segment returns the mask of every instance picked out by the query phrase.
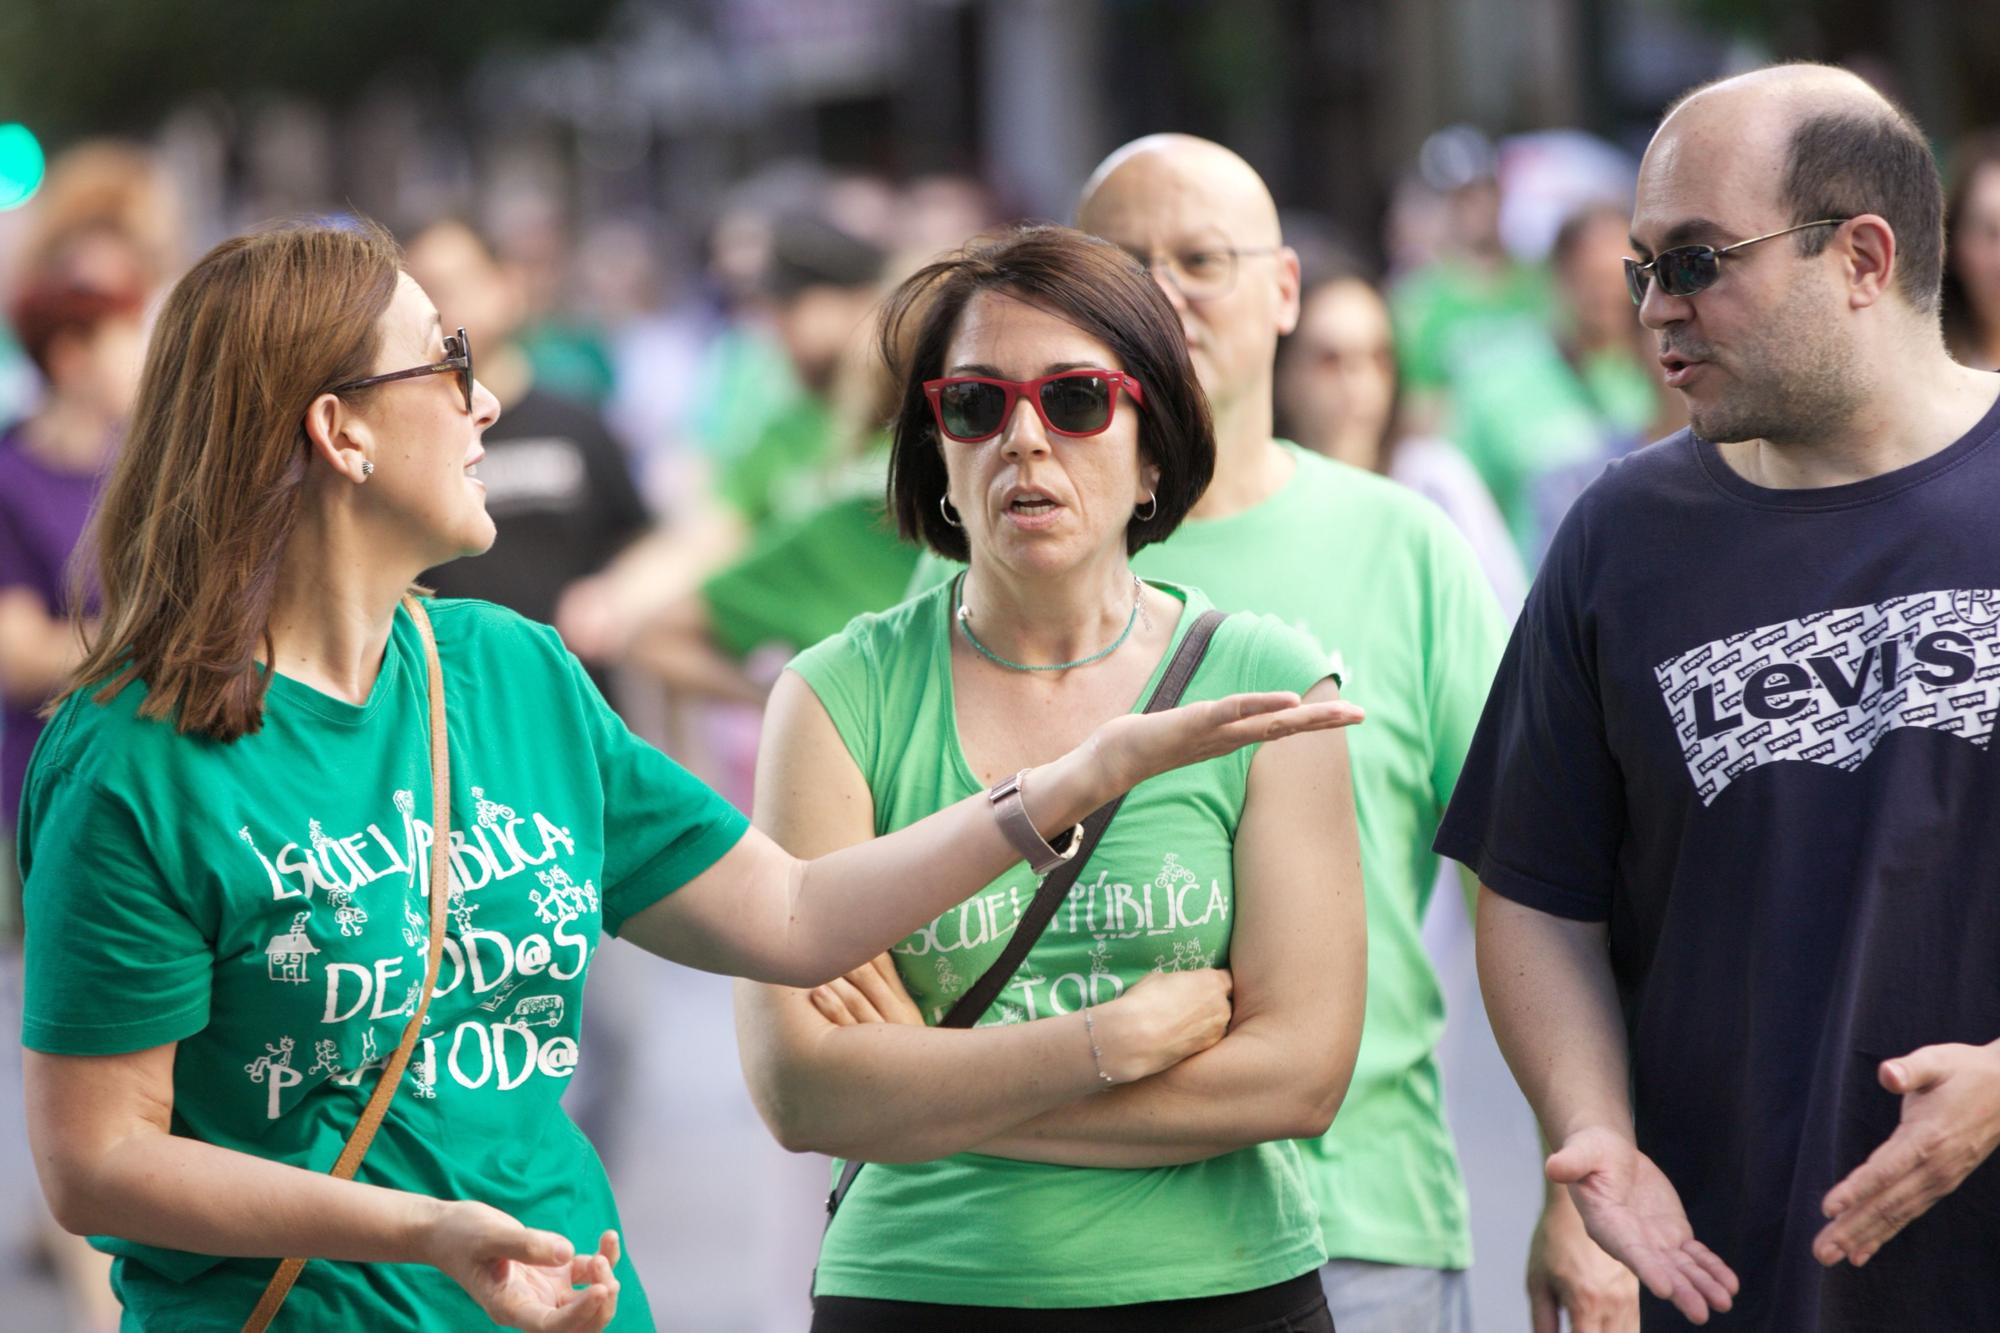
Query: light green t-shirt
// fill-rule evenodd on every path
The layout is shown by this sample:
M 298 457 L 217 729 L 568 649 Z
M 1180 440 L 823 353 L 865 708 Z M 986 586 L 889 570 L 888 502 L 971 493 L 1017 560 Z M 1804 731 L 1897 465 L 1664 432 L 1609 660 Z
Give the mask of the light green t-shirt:
M 1278 1141 L 1182 1166 L 1115 1170 L 1041 1164 L 967 1153 L 918 1164 L 872 1164 L 862 1171 L 823 1241 L 816 1288 L 819 1294 L 1006 1307 L 1103 1306 L 1244 1292 L 1296 1277 L 1323 1262 L 1315 1214 L 1296 1144 Z M 1045 932 L 984 1016 L 981 1025 L 1031 1021 L 1110 1001 L 1148 972 L 1227 966 L 1235 904 L 1232 851 L 1253 753 L 1248 749 L 1153 778 L 1129 796 Z M 939 587 L 878 615 L 862 616 L 791 663 L 822 702 L 873 794 L 877 835 L 894 831 L 982 789 L 959 745 L 950 666 L 949 587 Z M 997 957 L 1039 884 L 1025 863 L 1018 865 L 893 948 L 899 972 L 928 1022 L 935 1023 Z M 1245 690 L 1306 690 L 1329 673 L 1324 652 L 1271 618 L 1240 615 L 1223 622 L 1182 699 L 1187 703 Z M 1199 591 L 1162 586 L 1185 601 L 1174 645 L 1209 603 Z M 1143 708 L 1172 655 L 1169 651 L 1133 703 Z
M 424 656 L 413 622 L 399 609 L 380 673 L 365 705 L 348 705 L 281 675 L 271 678 L 262 730 L 225 746 L 135 715 L 146 688 L 134 683 L 105 705 L 76 694 L 54 716 L 32 760 L 19 831 L 27 923 L 24 1046 L 54 1054 L 116 1054 L 177 1042 L 172 1132 L 312 1170 L 330 1168 L 403 1030 L 426 968 L 431 800 Z M 420 1042 L 357 1178 L 371 1184 L 487 1203 L 588 1249 L 619 1219 L 598 1157 L 558 1104 L 576 1068 L 585 970 L 601 934 L 705 870 L 743 836 L 744 817 L 621 724 L 552 631 L 482 601 L 431 603 L 448 694 L 452 787 L 450 914 L 439 983 Z M 482 1330 L 493 1326 L 453 1281 L 427 1265 L 310 1262 L 274 1328 Z M 129 1330 L 236 1330 L 253 1307 L 275 1261 L 223 1259 L 104 1238 Z M 627 1261 L 616 1328 L 651 1329 L 647 1298 Z
M 1550 334 L 1534 333 L 1497 341 L 1463 360 L 1451 385 L 1449 435 L 1478 471 L 1500 507 L 1527 567 L 1533 570 L 1569 503 L 1611 458 L 1641 443 L 1655 412 L 1655 396 L 1642 367 L 1626 355 L 1602 354 L 1574 367 Z
M 1443 259 L 1410 273 L 1394 286 L 1389 296 L 1399 363 L 1408 388 L 1430 390 L 1450 388 L 1466 358 L 1479 350 L 1527 333 L 1544 334 L 1553 317 L 1554 295 L 1547 272 L 1539 267 L 1509 261 L 1491 270 L 1458 259 Z
M 748 450 L 723 466 L 716 484 L 718 496 L 754 530 L 761 531 L 773 522 L 806 514 L 826 497 L 832 484 L 826 475 L 835 429 L 831 409 L 823 400 L 803 394 L 772 414 Z
M 1369 927 L 1367 1011 L 1356 1071 L 1336 1121 L 1326 1137 L 1303 1144 L 1329 1255 L 1387 1263 L 1459 1269 L 1472 1261 L 1466 1198 L 1449 1131 L 1434 1052 L 1444 1024 L 1443 998 L 1419 935 L 1440 864 L 1430 845 L 1476 726 L 1505 638 L 1503 619 L 1472 551 L 1436 506 L 1393 482 L 1288 445 L 1297 470 L 1281 491 L 1251 509 L 1221 519 L 1185 522 L 1167 540 L 1141 550 L 1132 563 L 1144 576 L 1198 584 L 1221 606 L 1271 613 L 1314 637 L 1339 665 L 1343 696 L 1367 709 L 1367 722 L 1347 733 L 1357 807 Z M 958 567 L 927 555 L 912 586 L 932 586 Z

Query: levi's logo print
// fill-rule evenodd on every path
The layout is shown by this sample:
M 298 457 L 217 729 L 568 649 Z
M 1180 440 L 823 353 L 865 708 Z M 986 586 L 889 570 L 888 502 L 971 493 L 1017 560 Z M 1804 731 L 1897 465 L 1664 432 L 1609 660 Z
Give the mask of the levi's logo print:
M 1757 767 L 1784 760 L 1818 763 L 1852 771 L 1868 759 L 1883 734 L 1894 728 L 1917 727 L 1953 734 L 1984 750 L 1990 744 L 2000 706 L 2000 589 L 1956 589 L 1906 595 L 1874 604 L 1822 611 L 1713 640 L 1661 663 L 1655 671 L 1701 802 L 1711 804 L 1728 784 Z

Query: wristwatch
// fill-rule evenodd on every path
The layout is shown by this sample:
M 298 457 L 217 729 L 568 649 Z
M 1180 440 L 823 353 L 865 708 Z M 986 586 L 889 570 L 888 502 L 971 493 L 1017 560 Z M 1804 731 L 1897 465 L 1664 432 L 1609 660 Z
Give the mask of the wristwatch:
M 1044 876 L 1077 853 L 1083 839 L 1082 825 L 1078 824 L 1061 836 L 1062 846 L 1058 848 L 1042 837 L 1025 810 L 1022 792 L 1025 769 L 995 784 L 988 792 L 988 799 L 1003 834 L 1038 876 Z

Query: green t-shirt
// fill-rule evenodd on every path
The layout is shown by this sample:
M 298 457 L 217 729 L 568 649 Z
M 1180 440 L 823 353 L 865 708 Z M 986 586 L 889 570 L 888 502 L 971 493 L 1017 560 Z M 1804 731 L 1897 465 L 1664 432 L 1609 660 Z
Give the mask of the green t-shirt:
M 718 645 L 739 660 L 773 642 L 795 651 L 839 632 L 854 616 L 891 607 L 903 598 L 920 552 L 916 546 L 901 539 L 883 503 L 887 456 L 885 450 L 872 450 L 832 484 L 835 497 L 797 518 L 768 524 L 748 553 L 709 578 L 700 588 Z
M 146 688 L 134 683 L 105 705 L 73 695 L 51 721 L 31 764 L 19 835 L 27 920 L 24 1046 L 54 1054 L 121 1054 L 177 1041 L 172 1132 L 316 1171 L 329 1169 L 402 1032 L 425 971 L 431 806 L 424 657 L 413 622 L 399 609 L 380 673 L 365 704 L 354 707 L 279 674 L 271 679 L 262 729 L 226 746 L 135 715 Z M 709 867 L 742 837 L 747 821 L 668 758 L 630 734 L 551 631 L 485 602 L 431 603 L 448 695 L 453 824 L 448 939 L 425 1031 L 357 1178 L 391 1188 L 487 1203 L 588 1249 L 619 1220 L 602 1166 L 558 1103 L 575 1069 L 585 969 L 601 935 Z M 492 1326 L 452 1280 L 426 1265 L 309 1262 L 276 1323 L 276 1329 L 485 1329 Z M 237 1329 L 253 1306 L 275 1262 L 216 1258 L 104 1238 L 129 1330 Z M 646 1297 L 626 1261 L 617 1329 L 652 1328 Z
M 1466 542 L 1432 503 L 1385 479 L 1287 445 L 1297 469 L 1281 491 L 1249 510 L 1220 519 L 1186 522 L 1165 541 L 1139 551 L 1133 564 L 1144 576 L 1199 584 L 1220 606 L 1273 613 L 1323 643 L 1339 666 L 1343 695 L 1367 709 L 1367 722 L 1347 733 L 1356 799 L 1369 926 L 1367 1011 L 1356 1071 L 1335 1124 L 1324 1138 L 1303 1145 L 1330 1256 L 1454 1269 L 1472 1261 L 1464 1189 L 1446 1121 L 1435 1051 L 1444 1023 L 1443 998 L 1419 934 L 1440 865 L 1430 845 L 1466 753 L 1504 643 L 1505 627 L 1489 586 Z M 916 576 L 921 587 L 949 577 L 957 567 L 927 555 Z
M 1527 332 L 1545 334 L 1552 320 L 1555 300 L 1547 273 L 1541 268 L 1509 261 L 1492 271 L 1450 258 L 1412 272 L 1393 287 L 1390 302 L 1400 365 L 1407 387 L 1434 391 L 1452 385 L 1465 362 L 1485 349 Z
M 1448 434 L 1471 461 L 1499 505 L 1528 569 L 1536 567 L 1557 523 L 1575 497 L 1611 457 L 1639 444 L 1655 413 L 1655 394 L 1643 368 L 1629 357 L 1600 354 L 1575 367 L 1550 335 L 1538 333 L 1500 341 L 1461 364 L 1451 386 Z
M 1103 1306 L 1234 1293 L 1294 1278 L 1323 1262 L 1314 1209 L 1296 1144 L 1277 1141 L 1184 1166 L 1117 1170 L 1048 1165 L 968 1153 L 917 1164 L 873 1164 L 861 1173 L 823 1241 L 816 1288 L 820 1294 L 1007 1307 Z M 1151 779 L 1129 796 L 1045 932 L 980 1022 L 1019 1023 L 1109 1001 L 1148 972 L 1227 966 L 1234 913 L 1233 846 L 1253 752 L 1247 749 Z M 864 616 L 791 663 L 823 704 L 874 795 L 876 834 L 892 832 L 982 789 L 959 746 L 950 665 L 950 588 L 940 587 L 878 615 Z M 1039 884 L 1025 863 L 1016 866 L 892 950 L 911 996 L 933 1024 L 998 955 Z M 1269 617 L 1233 616 L 1220 627 L 1184 696 L 1186 703 L 1245 690 L 1306 690 L 1329 673 L 1324 652 Z M 1199 591 L 1160 585 L 1186 601 L 1174 645 L 1209 602 Z M 1171 650 L 1133 703 L 1135 710 L 1151 697 Z
M 830 408 L 821 399 L 803 394 L 775 413 L 746 452 L 725 464 L 717 480 L 717 493 L 755 531 L 776 520 L 803 515 L 826 497 L 831 483 L 825 473 L 831 450 L 834 427 Z

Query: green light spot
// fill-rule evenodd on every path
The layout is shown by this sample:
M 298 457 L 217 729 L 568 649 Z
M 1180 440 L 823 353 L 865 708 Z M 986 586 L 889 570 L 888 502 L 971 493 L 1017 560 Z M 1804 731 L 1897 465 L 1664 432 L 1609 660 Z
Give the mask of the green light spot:
M 18 123 L 0 124 L 0 212 L 25 204 L 41 186 L 45 172 L 45 158 L 41 146 L 32 132 L 24 125 Z

